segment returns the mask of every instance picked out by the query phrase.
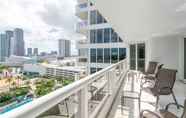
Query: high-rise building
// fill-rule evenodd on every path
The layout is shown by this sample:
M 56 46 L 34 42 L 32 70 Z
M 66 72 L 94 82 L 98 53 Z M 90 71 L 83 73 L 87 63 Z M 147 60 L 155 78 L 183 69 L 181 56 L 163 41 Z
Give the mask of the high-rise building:
M 34 56 L 38 56 L 38 48 L 34 48 L 33 54 Z
M 22 56 L 26 55 L 25 54 L 25 49 L 24 38 L 24 34 L 22 29 L 18 28 L 17 28 L 15 29 L 14 30 L 14 34 L 12 35 L 14 35 L 12 40 L 11 41 L 11 49 L 12 47 L 11 51 L 11 55 Z
M 13 31 L 7 30 L 6 32 L 5 30 L 6 36 L 6 38 L 8 43 L 7 44 L 7 49 L 8 47 L 7 51 L 9 52 L 6 52 L 8 56 L 9 57 L 11 53 L 11 41 L 13 38 Z
M 27 56 L 32 56 L 33 55 L 32 52 L 32 48 L 27 48 Z
M 78 41 L 77 47 L 79 51 L 79 61 L 83 61 L 87 60 L 86 65 L 87 65 L 88 73 L 93 73 L 98 71 L 110 65 L 126 58 L 126 51 L 127 45 L 125 45 L 118 34 L 116 32 L 106 20 L 94 6 L 94 5 L 87 0 L 83 1 L 78 1 L 78 8 L 76 12 L 78 12 L 76 14 L 82 21 L 77 24 L 77 32 L 85 35 L 87 38 L 80 41 Z M 86 55 L 81 55 L 84 54 Z
M 6 36 L 6 34 L 0 34 L 0 61 L 5 61 L 5 58 L 8 57 L 8 52 L 7 54 L 8 50 L 8 48 L 7 45 L 8 47 L 8 42 Z
M 71 54 L 71 44 L 70 40 L 61 39 L 60 38 L 58 43 L 59 45 L 58 49 L 59 47 L 59 56 L 62 57 L 69 57 Z

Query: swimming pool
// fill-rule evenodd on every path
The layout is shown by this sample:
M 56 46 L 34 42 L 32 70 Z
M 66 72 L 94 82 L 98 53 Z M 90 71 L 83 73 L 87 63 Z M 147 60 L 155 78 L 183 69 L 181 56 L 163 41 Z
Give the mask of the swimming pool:
M 30 98 L 26 98 L 28 99 L 23 100 L 20 102 L 15 103 L 2 109 L 0 109 L 0 114 L 2 114 L 10 111 L 23 105 L 32 101 L 34 99 Z

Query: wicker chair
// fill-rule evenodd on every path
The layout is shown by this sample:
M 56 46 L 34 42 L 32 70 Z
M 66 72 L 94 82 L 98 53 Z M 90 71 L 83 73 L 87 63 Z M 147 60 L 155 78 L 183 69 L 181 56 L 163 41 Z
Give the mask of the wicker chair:
M 177 107 L 177 104 L 173 103 L 171 103 L 167 105 L 165 109 L 166 110 L 161 110 L 158 112 L 153 112 L 149 110 L 143 110 L 140 114 L 140 118 L 177 118 L 179 117 L 174 114 L 168 111 L 169 107 L 172 105 L 176 105 Z M 178 106 L 181 108 L 183 108 L 183 112 L 181 116 L 181 118 L 186 118 L 186 101 L 185 99 L 184 106 L 180 105 Z
M 176 76 L 177 70 L 167 69 L 160 69 L 158 72 L 157 77 L 155 83 L 156 84 L 152 87 L 141 87 L 140 94 L 141 97 L 142 91 L 146 90 L 144 91 L 150 91 L 150 93 L 156 97 L 157 97 L 156 104 L 156 108 L 157 110 L 159 100 L 159 96 L 164 95 L 172 95 L 174 100 L 177 105 L 178 108 L 179 106 L 173 91 L 172 89 L 173 89 L 176 78 Z

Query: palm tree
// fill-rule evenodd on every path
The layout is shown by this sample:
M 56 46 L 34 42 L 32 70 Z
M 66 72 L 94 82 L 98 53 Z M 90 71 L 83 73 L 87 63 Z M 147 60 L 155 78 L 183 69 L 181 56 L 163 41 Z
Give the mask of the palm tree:
M 6 80 L 6 84 L 7 82 L 10 90 L 11 82 L 13 81 L 11 77 L 7 77 Z

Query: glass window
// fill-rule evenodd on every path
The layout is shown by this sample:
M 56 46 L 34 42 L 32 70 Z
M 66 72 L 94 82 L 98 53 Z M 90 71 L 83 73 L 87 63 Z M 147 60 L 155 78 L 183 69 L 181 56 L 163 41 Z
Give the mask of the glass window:
M 145 44 L 137 44 L 138 48 L 138 59 L 144 59 L 145 57 Z
M 95 11 L 91 11 L 90 14 L 90 24 L 96 24 L 97 22 L 96 11 L 94 10 Z
M 99 48 L 97 50 L 97 63 L 103 63 L 103 49 Z
M 110 42 L 110 28 L 106 28 L 105 30 L 104 28 L 104 43 L 106 43 Z
M 110 49 L 109 48 L 105 48 L 104 51 L 104 63 L 110 63 L 110 57 L 111 59 L 110 53 Z
M 90 43 L 96 43 L 96 30 L 90 30 Z
M 101 14 L 97 11 L 97 24 L 103 23 L 103 18 Z
M 96 72 L 96 68 L 90 68 L 90 73 L 92 74 Z
M 116 32 L 114 32 L 113 28 L 111 31 L 111 41 L 113 42 L 117 42 L 118 37 Z
M 97 68 L 97 72 L 98 71 L 102 70 L 102 68 Z
M 118 62 L 118 48 L 112 48 L 111 51 L 111 55 L 112 63 L 114 63 Z
M 138 70 L 143 71 L 145 70 L 145 44 L 143 43 L 139 43 L 141 44 L 137 44 L 137 48 L 138 52 L 137 50 L 138 54 L 137 56 L 138 64 Z
M 119 37 L 119 42 L 123 42 L 124 41 L 120 38 L 122 37 Z
M 130 68 L 131 70 L 135 70 L 136 68 L 136 45 L 134 44 L 135 45 L 130 45 Z
M 103 29 L 98 29 L 97 32 L 97 43 L 103 43 Z
M 126 48 L 119 48 L 119 60 L 122 60 L 126 58 Z
M 103 18 L 104 21 L 102 22 L 107 23 L 107 20 L 103 17 Z
M 91 57 L 90 60 L 92 63 L 96 63 L 96 49 L 91 49 L 90 51 L 91 55 L 90 53 Z

